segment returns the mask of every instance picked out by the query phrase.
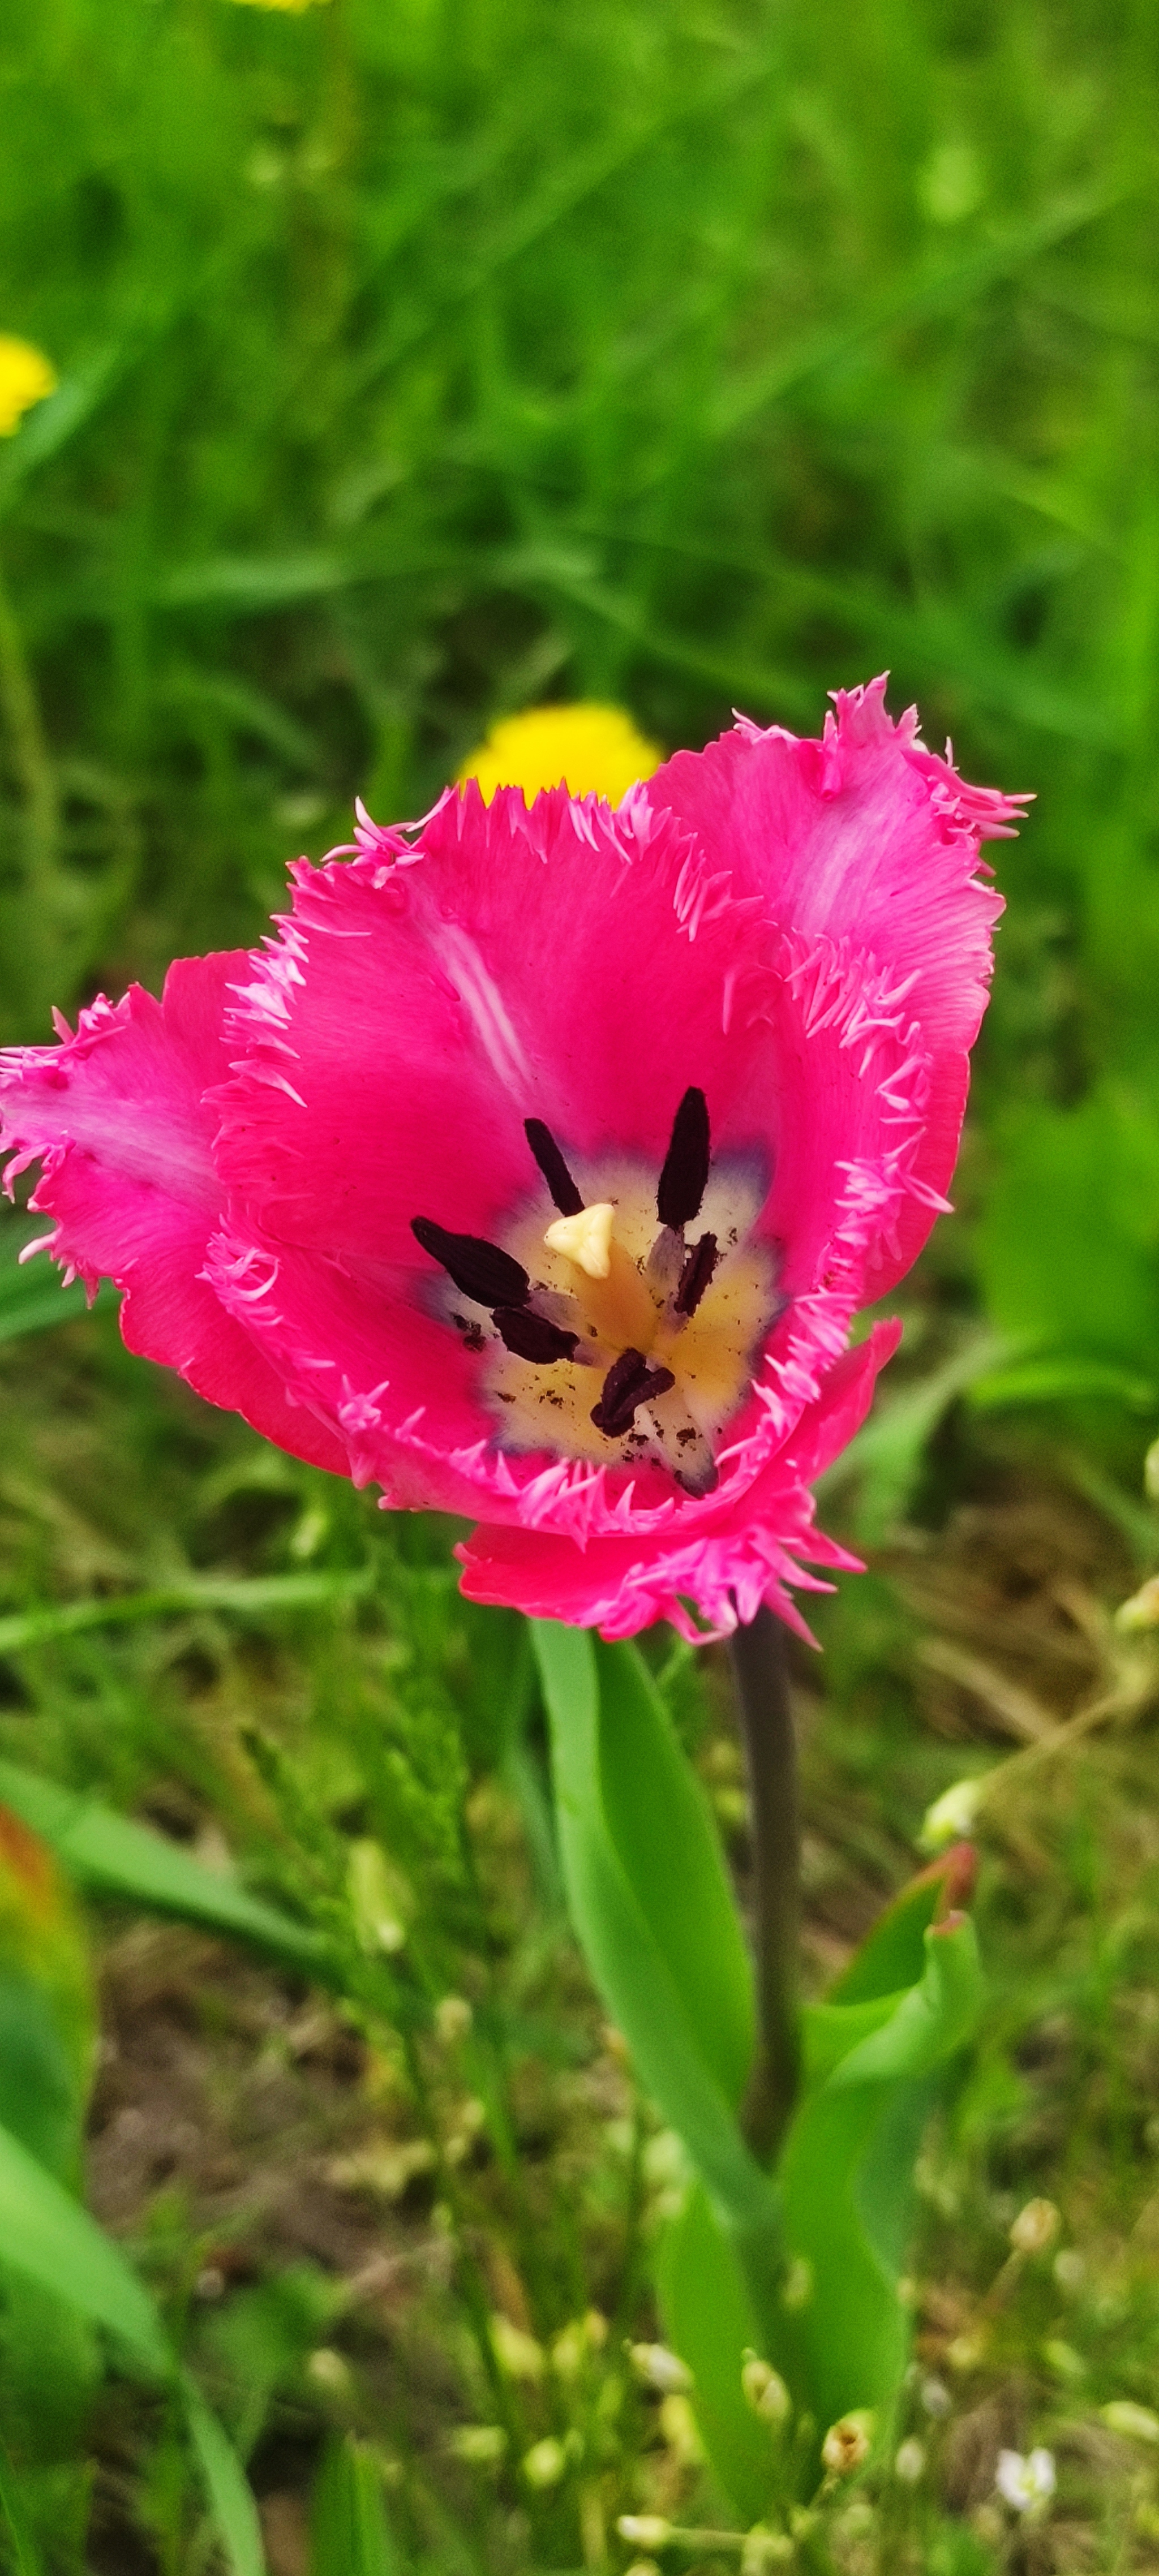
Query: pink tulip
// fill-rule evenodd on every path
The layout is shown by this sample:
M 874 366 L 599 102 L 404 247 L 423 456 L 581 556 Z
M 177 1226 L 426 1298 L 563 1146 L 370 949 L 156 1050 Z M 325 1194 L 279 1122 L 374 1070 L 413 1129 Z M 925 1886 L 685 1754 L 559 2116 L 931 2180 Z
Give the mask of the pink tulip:
M 681 753 L 613 810 L 593 796 L 449 790 L 416 830 L 359 823 L 356 853 L 292 869 L 293 910 L 259 951 L 175 963 L 159 1003 L 135 986 L 116 1007 L 100 998 L 55 1047 L 12 1050 L 0 1074 L 9 1181 L 35 1159 L 43 1166 L 32 1204 L 56 1220 L 47 1244 L 69 1273 L 119 1284 L 124 1340 L 298 1456 L 381 1488 L 385 1505 L 468 1514 L 478 1525 L 460 1552 L 467 1594 L 626 1636 L 664 1615 L 688 1635 L 725 1634 L 765 1602 L 800 1628 L 787 1588 L 852 1559 L 814 1529 L 810 1484 L 858 1428 L 900 1328 L 879 1323 L 856 1351 L 846 1347 L 852 1317 L 902 1277 L 946 1202 L 1000 899 L 978 876 L 980 841 L 1008 833 L 1020 800 L 970 788 L 919 744 L 912 713 L 893 727 L 878 683 L 838 698 L 820 741 L 740 724 L 701 754 Z

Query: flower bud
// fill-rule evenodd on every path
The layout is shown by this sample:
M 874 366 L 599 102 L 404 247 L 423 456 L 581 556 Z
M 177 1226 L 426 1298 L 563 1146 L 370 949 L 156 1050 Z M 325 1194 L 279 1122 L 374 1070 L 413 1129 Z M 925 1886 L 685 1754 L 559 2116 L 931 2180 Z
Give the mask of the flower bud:
M 468 2424 L 453 2428 L 446 2438 L 446 2448 L 452 2456 L 468 2464 L 481 2466 L 494 2464 L 503 2457 L 507 2444 L 507 2435 L 501 2426 L 486 2424 L 473 2425 Z
M 795 2256 L 788 2263 L 781 2291 L 782 2305 L 791 2312 L 797 2312 L 805 2308 L 812 2298 L 814 2285 L 813 2268 L 807 2257 Z
M 554 2339 L 551 2348 L 552 2365 L 558 2377 L 565 2380 L 575 2379 L 587 2359 L 588 2347 L 582 2321 L 574 2320 L 560 2330 Z
M 619 2536 L 629 2542 L 646 2550 L 664 2549 L 672 2534 L 672 2525 L 662 2517 L 646 2515 L 621 2515 L 617 2521 L 616 2528 Z
M 1100 2409 L 1102 2422 L 1113 2432 L 1154 2445 L 1159 2444 L 1159 2415 L 1146 2407 L 1129 2400 L 1112 2400 Z
M 827 2432 L 822 2445 L 822 2459 L 827 2472 L 833 2477 L 844 2477 L 853 2474 L 865 2464 L 870 2454 L 874 2421 L 872 2413 L 867 2410 L 855 2410 L 840 2418 Z
M 350 1843 L 347 1874 L 348 1894 L 355 1931 L 361 1948 L 372 1956 L 376 1952 L 394 1955 L 405 1944 L 407 1923 L 414 1909 L 413 1894 L 404 1876 L 388 1859 L 377 1842 L 365 1836 Z
M 542 2346 L 531 2336 L 515 2325 L 502 2312 L 496 2312 L 490 2319 L 490 2333 L 493 2350 L 501 2369 L 512 2379 L 535 2382 L 542 2378 L 545 2366 L 545 2357 Z
M 307 2375 L 314 2385 L 330 2397 L 345 2398 L 354 2386 L 349 2364 L 341 2353 L 330 2347 L 318 2347 L 309 2356 L 306 2365 Z
M 781 2375 L 765 2360 L 750 2350 L 745 2356 L 741 2374 L 742 2390 L 747 2401 L 757 2415 L 774 2427 L 783 2426 L 791 2410 L 791 2401 L 788 2389 Z
M 689 2391 L 693 2384 L 692 2374 L 678 2356 L 659 2343 L 637 2343 L 627 2345 L 628 2354 L 633 2370 L 643 2383 L 664 2394 Z
M 1115 1613 L 1115 1627 L 1123 1633 L 1132 1634 L 1148 1631 L 1159 1625 L 1159 1577 L 1152 1576 L 1136 1592 L 1121 1603 Z
M 1053 2244 L 1061 2228 L 1061 2214 L 1055 2204 L 1044 2198 L 1033 2198 L 1019 2211 L 1010 2228 L 1009 2242 L 1016 2253 L 1027 2256 L 1043 2253 Z
M 566 2471 L 567 2459 L 563 2444 L 554 2436 L 546 2436 L 535 2444 L 525 2455 L 521 2464 L 524 2477 L 530 2485 L 539 2490 L 545 2490 L 559 2483 Z
M 687 2397 L 675 2391 L 662 2399 L 660 2410 L 660 2428 L 665 2443 L 680 2466 L 691 2468 L 703 2467 L 705 2454 L 694 2412 Z
M 467 1999 L 456 1994 L 449 1994 L 441 1999 L 435 2008 L 434 2019 L 436 2035 L 443 2045 L 450 2046 L 459 2043 L 469 2035 L 473 2022 L 472 2007 Z
M 923 1848 L 934 1851 L 972 1832 L 984 1790 L 984 1777 L 961 1779 L 948 1788 L 927 1810 L 920 1829 L 919 1839 Z
M 761 2524 L 755 2524 L 745 2536 L 740 2559 L 740 2576 L 766 2576 L 766 2571 L 789 2564 L 796 2555 L 795 2543 L 787 2534 L 773 2532 Z

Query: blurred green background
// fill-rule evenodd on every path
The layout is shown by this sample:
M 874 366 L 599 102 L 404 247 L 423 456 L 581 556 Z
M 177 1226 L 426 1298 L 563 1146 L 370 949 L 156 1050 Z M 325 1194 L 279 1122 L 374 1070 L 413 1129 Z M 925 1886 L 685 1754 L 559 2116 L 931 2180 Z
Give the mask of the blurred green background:
M 965 2350 L 1027 2192 L 1055 2193 L 1084 2248 L 1067 2276 L 1041 2272 L 998 2318 L 986 2445 L 1090 2417 L 1062 2486 L 1079 2542 L 1037 2568 L 1151 2565 L 1159 2505 L 1088 2410 L 1159 2387 L 1152 2164 L 1159 2132 L 1157 1756 L 1128 1731 L 1159 1679 L 1106 1613 L 1159 1556 L 1138 1473 L 1159 1421 L 1159 397 L 1157 0 L 332 0 L 295 12 L 218 0 L 8 0 L 0 19 L 0 327 L 46 352 L 60 384 L 0 446 L 0 1040 L 45 1039 L 51 1007 L 161 976 L 173 953 L 258 939 L 292 856 L 347 840 L 355 793 L 384 821 L 422 812 L 495 717 L 547 699 L 613 698 L 665 747 L 702 744 L 739 709 L 816 733 L 829 691 L 882 670 L 970 778 L 1036 794 L 1022 837 L 993 851 L 1008 904 L 956 1197 L 907 1298 L 907 1356 L 822 1509 L 875 1547 L 875 1572 L 819 1612 L 826 1658 L 801 1667 L 814 1981 L 910 1868 L 925 1803 L 1005 1740 L 1031 1746 L 1088 1704 L 1124 1727 L 1011 1796 L 989 1845 L 982 1912 L 995 2001 L 959 2122 L 928 2164 L 926 2262 L 937 2282 L 923 2351 Z M 120 1350 L 113 1313 L 14 1263 L 25 1219 L 0 1232 L 0 1759 L 99 1796 L 275 1896 L 361 1962 L 357 1893 L 376 1847 L 407 1887 L 403 1947 L 339 2014 L 112 1911 L 89 2181 L 252 2467 L 274 2576 L 504 2576 L 523 2567 L 600 2567 L 617 2505 L 666 2508 L 696 2474 L 649 2400 L 620 2393 L 599 2524 L 571 2473 L 548 2494 L 487 2485 L 502 2445 L 447 2455 L 446 2421 L 497 2409 L 486 2304 L 546 2338 L 595 2303 L 646 2333 L 648 2215 L 671 2185 L 563 1930 L 532 1690 L 513 1625 L 458 1603 L 445 1541 L 273 1453 Z M 0 2565 L 196 2576 L 212 2561 L 186 2441 L 159 2403 L 115 2385 L 93 2427 L 94 2348 L 29 2321 L 0 2273 L 0 2433 L 24 2482 L 9 2512 L 0 2447 Z M 648 1648 L 743 1872 L 744 1799 L 720 1673 L 657 1636 Z M 975 2473 L 948 2467 L 955 2530 L 888 2523 L 875 2566 L 967 2576 L 1008 2564 Z M 378 2332 L 343 2303 L 385 2228 L 427 2286 Z M 485 2335 L 474 2361 L 437 2252 L 450 2138 L 461 2161 L 460 2290 Z M 367 2458 L 358 2435 L 403 2539 L 353 2540 Z M 540 2384 L 505 2391 L 528 2441 L 552 2429 Z M 435 2006 L 458 1989 L 475 2003 L 476 2037 L 445 2040 Z M 246 2091 L 254 2061 L 285 2086 L 273 2124 Z
M 971 1255 L 1002 1330 L 1150 1388 L 1159 1333 L 1159 884 L 1155 742 L 1159 641 L 1155 0 L 779 0 L 503 0 L 333 0 L 299 14 L 193 0 L 12 0 L 0 35 L 3 324 L 46 350 L 63 382 L 0 454 L 4 783 L 0 1006 L 5 1037 L 40 1037 L 49 1007 L 134 972 L 154 980 L 174 950 L 255 938 L 292 853 L 346 836 L 355 791 L 383 818 L 421 811 L 494 715 L 549 696 L 618 698 L 664 745 L 700 744 L 740 708 L 816 731 L 828 689 L 891 667 L 894 709 L 916 697 L 932 744 L 949 732 L 966 773 L 1038 795 L 1022 844 L 1000 854 L 1010 908 L 978 1089 L 985 1141 L 968 1192 L 988 1213 Z

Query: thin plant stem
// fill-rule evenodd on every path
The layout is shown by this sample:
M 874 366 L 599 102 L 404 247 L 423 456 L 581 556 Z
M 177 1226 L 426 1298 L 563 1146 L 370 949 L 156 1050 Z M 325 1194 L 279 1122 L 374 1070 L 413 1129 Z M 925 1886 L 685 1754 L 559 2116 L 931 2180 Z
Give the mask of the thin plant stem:
M 28 853 L 27 876 L 31 893 L 41 902 L 54 886 L 59 832 L 59 811 L 54 772 L 20 628 L 5 585 L 0 574 L 0 704 L 8 736 L 12 763 L 25 801 L 28 825 Z
M 58 876 L 60 813 L 54 770 L 20 627 L 0 569 L 0 734 L 7 736 L 9 763 L 23 801 L 23 896 L 21 933 L 27 994 L 37 1010 L 49 999 L 53 962 L 53 932 L 59 910 Z
M 747 1762 L 753 1856 L 754 1891 L 753 1926 L 758 2002 L 758 2046 L 743 2113 L 746 2136 L 762 2160 L 771 2162 L 784 2136 L 799 2084 L 798 1963 L 800 1908 L 800 1838 L 796 1748 L 789 1701 L 783 1624 L 763 1605 L 752 1622 L 737 1628 L 730 1649 Z

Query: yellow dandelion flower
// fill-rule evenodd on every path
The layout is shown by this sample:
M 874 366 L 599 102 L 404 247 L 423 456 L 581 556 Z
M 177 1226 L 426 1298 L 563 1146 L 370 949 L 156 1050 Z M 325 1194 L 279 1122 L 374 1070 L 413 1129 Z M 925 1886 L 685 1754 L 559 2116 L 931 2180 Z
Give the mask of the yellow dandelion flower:
M 618 708 L 594 703 L 545 706 L 499 722 L 461 768 L 457 784 L 476 778 L 487 802 L 500 785 L 517 785 L 528 796 L 563 782 L 574 796 L 594 792 L 616 805 L 631 785 L 653 773 L 665 755 L 637 732 L 628 716 Z
M 42 352 L 20 338 L 0 333 L 0 436 L 14 435 L 25 412 L 56 389 L 58 380 L 55 370 Z

